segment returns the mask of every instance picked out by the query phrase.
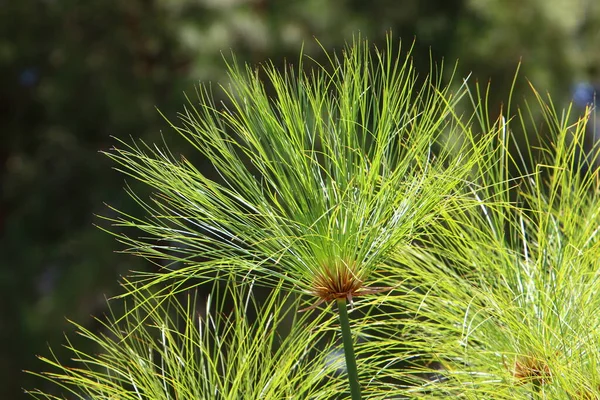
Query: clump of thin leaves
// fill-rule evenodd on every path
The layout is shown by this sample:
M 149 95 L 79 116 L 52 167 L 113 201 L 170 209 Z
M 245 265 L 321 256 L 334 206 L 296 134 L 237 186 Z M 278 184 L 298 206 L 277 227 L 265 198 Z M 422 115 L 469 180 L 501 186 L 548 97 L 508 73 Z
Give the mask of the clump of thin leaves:
M 330 399 L 345 390 L 345 383 L 336 372 L 340 364 L 331 361 L 331 352 L 337 348 L 326 331 L 328 316 L 323 314 L 309 318 L 307 314 L 298 314 L 298 300 L 280 290 L 273 291 L 265 300 L 258 304 L 252 283 L 235 286 L 218 287 L 206 298 L 199 299 L 193 292 L 153 301 L 153 293 L 139 291 L 127 301 L 130 307 L 124 318 L 113 316 L 103 323 L 103 333 L 94 333 L 77 324 L 78 333 L 97 347 L 98 354 L 84 353 L 68 342 L 67 347 L 72 353 L 72 363 L 64 363 L 59 360 L 43 358 L 54 370 L 40 375 L 63 388 L 68 398 L 89 399 L 285 399 L 297 398 Z M 35 398 L 56 399 L 60 398 L 37 391 L 31 391 Z M 290 331 L 291 322 L 296 328 Z
M 422 242 L 422 248 L 400 249 L 390 269 L 395 268 L 398 275 L 407 277 L 407 286 L 413 290 L 406 296 L 390 296 L 386 299 L 387 307 L 393 311 L 375 328 L 374 339 L 394 337 L 388 344 L 388 352 L 403 351 L 415 355 L 415 374 L 432 378 L 427 384 L 415 389 L 415 396 L 430 397 L 501 398 L 590 399 L 600 398 L 599 360 L 600 318 L 597 311 L 600 306 L 599 242 L 597 236 L 600 229 L 600 170 L 593 168 L 598 152 L 596 147 L 587 155 L 583 152 L 588 116 L 573 121 L 570 108 L 559 115 L 551 104 L 535 92 L 537 104 L 519 112 L 513 122 L 502 118 L 492 127 L 480 113 L 484 131 L 497 132 L 498 140 L 489 147 L 487 158 L 480 158 L 478 182 L 470 186 L 471 206 L 460 207 L 444 216 L 443 223 L 430 226 L 428 239 Z M 535 158 L 531 147 L 521 146 L 516 160 L 511 157 L 511 125 L 519 123 L 528 127 L 526 116 L 538 113 L 544 115 L 544 122 L 534 134 L 541 142 Z M 516 177 L 511 177 L 508 172 L 510 167 L 519 171 Z M 533 168 L 528 168 L 529 160 L 537 158 Z
M 199 87 L 199 104 L 190 101 L 174 128 L 211 166 L 216 177 L 198 169 L 192 161 L 157 146 L 121 142 L 109 155 L 123 173 L 150 186 L 155 192 L 149 201 L 130 193 L 147 215 L 139 217 L 122 214 L 111 221 L 117 226 L 135 228 L 134 236 L 118 236 L 132 254 L 160 261 L 160 273 L 142 275 L 144 290 L 167 280 L 205 282 L 230 273 L 249 275 L 267 285 L 283 284 L 287 290 L 313 295 L 311 308 L 336 300 L 339 315 L 349 384 L 353 400 L 361 399 L 361 384 L 353 350 L 354 344 L 346 308 L 357 297 L 395 289 L 400 281 L 384 287 L 375 285 L 374 272 L 383 266 L 396 246 L 417 239 L 424 227 L 457 202 L 452 201 L 476 163 L 479 145 L 462 129 L 454 107 L 466 93 L 464 84 L 454 92 L 443 81 L 443 71 L 432 68 L 430 75 L 419 78 L 413 68 L 409 54 L 402 56 L 389 39 L 383 52 L 358 39 L 340 54 L 325 54 L 329 62 L 324 66 L 311 59 L 308 67 L 302 59 L 297 70 L 288 67 L 281 72 L 269 63 L 257 69 L 241 68 L 235 61 L 229 65 L 230 85 L 220 88 L 227 101 L 216 105 L 208 86 Z
M 312 63 L 280 72 L 270 63 L 255 70 L 229 64 L 231 84 L 220 88 L 228 100 L 216 105 L 208 88 L 200 87 L 198 105 L 190 101 L 174 128 L 213 169 L 211 174 L 198 169 L 195 163 L 156 145 L 122 142 L 109 154 L 123 173 L 150 186 L 156 192 L 147 201 L 130 192 L 146 214 L 142 216 L 123 215 L 110 221 L 134 234 L 118 236 L 131 253 L 158 262 L 163 268 L 157 273 L 140 274 L 126 292 L 132 304 L 123 317 L 112 317 L 103 336 L 78 328 L 103 351 L 96 357 L 69 346 L 81 368 L 69 369 L 57 360 L 45 359 L 59 371 L 42 375 L 82 398 L 312 398 L 336 398 L 351 393 L 352 398 L 600 399 L 599 261 L 600 199 L 598 148 L 584 152 L 588 115 L 575 120 L 569 108 L 561 114 L 534 90 L 537 101 L 510 115 L 491 122 L 485 96 L 462 85 L 455 92 L 443 84 L 440 70 L 418 78 L 408 56 L 396 57 L 391 40 L 383 53 L 357 40 L 342 53 L 329 55 L 327 65 Z M 221 282 L 227 295 L 199 310 L 196 300 L 181 298 L 183 292 L 208 281 Z M 327 313 L 296 313 L 306 299 L 298 294 L 313 296 L 308 309 L 337 302 L 346 362 L 338 361 L 337 324 Z M 273 292 L 264 304 L 255 303 L 249 282 L 269 286 Z M 515 126 L 540 143 L 535 146 L 514 144 Z M 469 97 L 475 113 L 460 113 Z M 286 333 L 278 331 L 286 319 L 291 320 Z M 346 309 L 351 303 L 352 331 Z M 257 321 L 246 318 L 250 308 Z
M 135 229 L 132 235 L 119 237 L 133 254 L 169 264 L 158 275 L 144 277 L 149 285 L 164 279 L 212 278 L 214 271 L 232 270 L 251 274 L 268 282 L 286 281 L 289 289 L 313 295 L 312 305 L 374 293 L 388 288 L 372 286 L 371 273 L 382 265 L 396 245 L 414 240 L 428 223 L 454 202 L 449 201 L 470 172 L 475 160 L 472 139 L 461 132 L 453 107 L 466 92 L 463 85 L 455 93 L 442 83 L 442 72 L 432 69 L 430 76 L 417 77 L 409 55 L 401 56 L 390 40 L 384 52 L 371 48 L 367 42 L 357 40 L 340 54 L 329 54 L 326 66 L 314 62 L 281 72 L 269 63 L 256 69 L 229 64 L 230 84 L 220 88 L 228 101 L 215 105 L 209 87 L 203 86 L 198 90 L 199 103 L 190 102 L 173 128 L 213 167 L 218 179 L 197 168 L 192 162 L 157 146 L 122 142 L 109 154 L 123 173 L 150 186 L 156 192 L 149 201 L 132 194 L 146 212 L 140 217 L 125 215 L 111 222 Z M 441 146 L 448 134 L 461 140 Z
M 155 192 L 149 200 L 130 192 L 143 211 L 141 216 L 123 214 L 110 221 L 120 228 L 134 229 L 118 237 L 132 254 L 154 261 L 163 268 L 157 273 L 139 274 L 124 295 L 135 300 L 124 316 L 107 325 L 108 337 L 78 328 L 104 351 L 98 356 L 87 355 L 68 345 L 83 368 L 69 369 L 56 360 L 45 359 L 60 372 L 43 375 L 74 392 L 97 398 L 333 398 L 332 392 L 345 393 L 336 377 L 322 387 L 326 367 L 322 356 L 312 354 L 320 332 L 336 326 L 324 317 L 296 321 L 277 354 L 268 356 L 281 309 L 274 301 L 260 309 L 258 328 L 250 328 L 242 319 L 222 319 L 219 314 L 208 314 L 206 322 L 197 320 L 192 302 L 179 303 L 173 296 L 193 286 L 222 278 L 235 295 L 233 274 L 267 285 L 282 297 L 294 292 L 313 295 L 310 307 L 337 302 L 346 362 L 340 370 L 346 371 L 352 399 L 361 399 L 361 390 L 371 398 L 386 398 L 379 388 L 387 383 L 366 375 L 369 349 L 357 372 L 353 351 L 354 342 L 346 309 L 355 297 L 389 291 L 400 286 L 400 279 L 376 287 L 397 246 L 417 240 L 427 226 L 452 207 L 463 205 L 453 197 L 463 195 L 465 183 L 478 161 L 480 146 L 460 123 L 455 107 L 466 93 L 465 84 L 454 90 L 443 81 L 444 72 L 433 67 L 428 76 L 418 76 L 412 67 L 410 52 L 402 56 L 389 39 L 383 52 L 358 39 L 339 54 L 328 54 L 325 66 L 302 56 L 299 67 L 279 70 L 269 63 L 256 69 L 240 67 L 234 60 L 228 67 L 231 84 L 219 88 L 227 101 L 215 103 L 208 85 L 198 89 L 198 104 L 191 100 L 172 128 L 197 152 L 193 160 L 171 153 L 166 146 L 120 142 L 109 154 L 124 174 L 148 185 Z M 212 171 L 199 170 L 197 160 L 211 165 Z M 413 378 L 401 374 L 404 386 Z M 167 291 L 160 286 L 174 281 Z M 243 314 L 237 302 L 237 316 Z M 242 360 L 251 367 L 241 368 Z

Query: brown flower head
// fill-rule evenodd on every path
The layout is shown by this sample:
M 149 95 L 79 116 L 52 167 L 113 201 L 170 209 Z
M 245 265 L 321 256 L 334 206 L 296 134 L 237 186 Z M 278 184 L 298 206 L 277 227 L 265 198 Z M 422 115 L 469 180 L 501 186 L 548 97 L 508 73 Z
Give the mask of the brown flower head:
M 393 287 L 363 287 L 363 280 L 355 262 L 348 263 L 342 260 L 336 260 L 321 267 L 315 275 L 312 282 L 312 289 L 310 293 L 319 299 L 314 305 L 300 311 L 306 311 L 314 308 L 323 303 L 338 299 L 345 299 L 351 304 L 354 297 L 372 294 L 393 289 Z
M 511 373 L 519 384 L 533 383 L 534 385 L 539 386 L 543 384 L 549 383 L 552 374 L 548 365 L 542 358 L 530 355 L 520 355 L 516 357 Z

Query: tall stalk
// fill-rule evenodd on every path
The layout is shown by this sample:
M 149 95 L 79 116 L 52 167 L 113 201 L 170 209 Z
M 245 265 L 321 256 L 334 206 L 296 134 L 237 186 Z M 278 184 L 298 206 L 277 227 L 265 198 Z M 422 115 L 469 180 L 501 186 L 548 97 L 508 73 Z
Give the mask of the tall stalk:
M 349 384 L 352 396 L 352 400 L 361 400 L 361 394 L 360 385 L 359 383 L 353 341 L 350 328 L 348 313 L 346 307 L 347 307 L 345 299 L 337 299 L 337 304 L 339 312 L 339 317 L 341 325 L 342 338 L 344 347 L 345 358 Z

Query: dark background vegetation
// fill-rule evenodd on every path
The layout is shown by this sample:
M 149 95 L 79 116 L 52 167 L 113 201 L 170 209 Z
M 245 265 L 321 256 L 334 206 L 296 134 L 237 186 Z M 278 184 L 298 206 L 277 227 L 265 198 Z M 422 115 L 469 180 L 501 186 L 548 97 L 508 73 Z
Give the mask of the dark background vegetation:
M 284 0 L 0 0 L 0 311 L 0 399 L 24 399 L 23 389 L 45 384 L 21 371 L 43 369 L 35 354 L 49 355 L 48 344 L 59 351 L 63 333 L 73 331 L 66 318 L 97 328 L 93 317 L 106 313 L 106 298 L 119 293 L 118 278 L 144 266 L 137 259 L 114 252 L 120 248 L 113 238 L 92 225 L 104 223 L 94 215 L 111 215 L 104 202 L 125 210 L 133 206 L 123 190 L 124 181 L 101 152 L 115 143 L 111 136 L 127 139 L 130 135 L 151 142 L 174 136 L 155 107 L 172 119 L 185 103 L 184 91 L 193 95 L 196 82 L 226 82 L 222 55 L 234 51 L 239 61 L 258 63 L 271 58 L 277 66 L 296 60 L 303 42 L 306 53 L 320 57 L 316 37 L 326 49 L 339 48 L 357 32 L 380 44 L 389 29 L 408 46 L 417 37 L 414 53 L 416 64 L 427 73 L 430 50 L 435 61 L 444 58 L 450 66 L 459 58 L 459 75 L 491 83 L 497 100 L 507 93 L 519 60 L 523 61 L 521 76 L 532 81 L 540 91 L 550 91 L 556 104 L 565 105 L 574 95 L 581 105 L 590 100 L 600 60 L 600 3 L 594 0 Z M 518 97 L 528 94 L 524 78 L 518 89 Z

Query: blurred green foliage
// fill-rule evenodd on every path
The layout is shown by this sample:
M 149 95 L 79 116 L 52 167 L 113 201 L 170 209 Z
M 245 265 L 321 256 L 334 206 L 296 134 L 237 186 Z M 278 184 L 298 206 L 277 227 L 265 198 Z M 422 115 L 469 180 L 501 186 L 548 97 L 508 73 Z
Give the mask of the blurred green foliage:
M 129 270 L 144 268 L 137 260 L 114 253 L 119 247 L 112 238 L 93 226 L 95 214 L 109 214 L 104 201 L 126 211 L 131 205 L 122 188 L 124 184 L 100 151 L 111 147 L 111 135 L 123 138 L 133 135 L 149 142 L 162 140 L 160 134 L 167 125 L 154 107 L 159 107 L 167 117 L 173 117 L 185 101 L 183 91 L 193 93 L 195 81 L 226 82 L 223 58 L 233 52 L 239 60 L 257 63 L 270 59 L 277 65 L 295 61 L 300 47 L 317 58 L 321 52 L 315 36 L 326 49 L 339 48 L 358 31 L 375 42 L 382 42 L 388 29 L 409 44 L 416 38 L 414 62 L 425 74 L 429 69 L 430 52 L 434 60 L 460 61 L 458 73 L 485 82 L 492 79 L 495 99 L 503 98 L 509 90 L 518 61 L 523 60 L 522 74 L 540 89 L 550 91 L 558 103 L 569 101 L 569 89 L 575 81 L 594 79 L 600 60 L 596 47 L 600 40 L 600 4 L 592 0 L 303 0 L 87 0 L 0 0 L 0 222 L 0 340 L 3 344 L 0 354 L 0 399 L 19 399 L 24 386 L 37 386 L 20 370 L 40 368 L 34 354 L 47 354 L 47 342 L 57 347 L 67 326 L 65 316 L 94 327 L 92 316 L 104 313 L 105 297 L 118 293 L 118 277 Z M 517 97 L 527 93 L 519 88 Z

